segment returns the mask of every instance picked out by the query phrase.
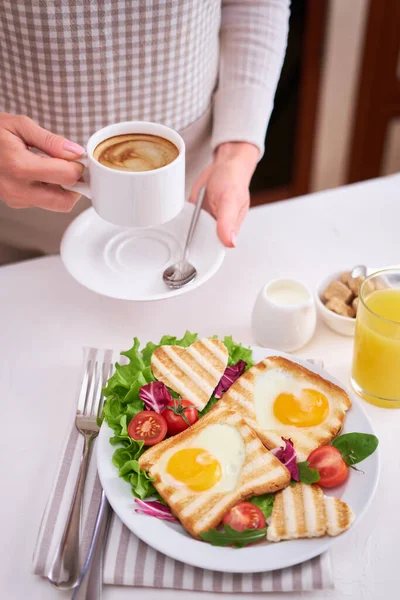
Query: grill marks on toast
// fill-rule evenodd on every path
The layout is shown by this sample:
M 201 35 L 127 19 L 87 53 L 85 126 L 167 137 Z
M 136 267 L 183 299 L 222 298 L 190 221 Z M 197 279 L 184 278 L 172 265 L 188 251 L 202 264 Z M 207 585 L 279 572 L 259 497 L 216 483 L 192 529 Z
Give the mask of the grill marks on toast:
M 337 535 L 349 528 L 354 518 L 352 511 L 346 503 L 339 499 L 326 496 L 318 485 L 309 485 L 297 482 L 294 486 L 289 486 L 276 494 L 270 523 L 267 534 L 267 539 L 272 542 L 308 537 L 320 537 L 326 534 L 333 536 Z
M 191 402 L 200 410 L 204 408 L 221 378 L 227 365 L 228 359 L 228 351 L 224 344 L 218 340 L 204 338 L 194 343 L 187 348 L 176 346 L 162 346 L 156 349 L 152 356 L 151 363 L 152 372 L 156 378 Z

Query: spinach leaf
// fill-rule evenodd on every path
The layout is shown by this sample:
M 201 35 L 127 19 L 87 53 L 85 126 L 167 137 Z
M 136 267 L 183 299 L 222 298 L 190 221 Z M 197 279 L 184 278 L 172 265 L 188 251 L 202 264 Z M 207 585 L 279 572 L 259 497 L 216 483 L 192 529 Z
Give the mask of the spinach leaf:
M 379 441 L 375 435 L 364 433 L 353 432 L 351 433 L 343 434 L 332 441 L 332 446 L 336 447 L 341 453 L 343 459 L 349 467 L 362 461 L 372 454 L 377 448 Z
M 309 461 L 297 462 L 299 477 L 299 481 L 306 484 L 312 484 L 317 482 L 320 480 L 320 476 L 317 470 L 309 467 Z
M 227 524 L 224 525 L 224 530 L 211 529 L 206 532 L 200 533 L 200 537 L 205 541 L 217 546 L 233 546 L 238 548 L 242 548 L 249 544 L 257 542 L 265 538 L 267 530 L 267 528 L 261 529 L 247 529 L 241 532 L 235 530 Z

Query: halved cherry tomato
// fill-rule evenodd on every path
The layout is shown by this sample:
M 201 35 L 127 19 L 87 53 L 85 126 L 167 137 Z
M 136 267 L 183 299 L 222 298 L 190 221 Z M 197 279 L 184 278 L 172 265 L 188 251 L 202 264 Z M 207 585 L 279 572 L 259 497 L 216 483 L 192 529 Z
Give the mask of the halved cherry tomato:
M 309 467 L 317 470 L 320 476 L 320 480 L 318 482 L 319 486 L 329 488 L 339 486 L 345 481 L 348 475 L 348 467 L 343 459 L 339 450 L 333 446 L 321 446 L 312 451 L 307 460 L 310 462 Z
M 228 524 L 234 529 L 240 533 L 246 529 L 261 529 L 265 527 L 266 523 L 264 515 L 258 507 L 250 502 L 241 502 L 228 511 L 223 518 L 222 523 L 224 524 Z
M 161 412 L 167 423 L 168 430 L 168 434 L 172 436 L 184 431 L 198 420 L 198 411 L 194 405 L 187 400 L 175 399 L 170 401 Z
M 145 446 L 149 446 L 154 445 L 163 440 L 167 432 L 167 425 L 163 416 L 153 411 L 141 411 L 132 419 L 128 426 L 128 435 L 132 438 L 138 440 L 143 440 Z

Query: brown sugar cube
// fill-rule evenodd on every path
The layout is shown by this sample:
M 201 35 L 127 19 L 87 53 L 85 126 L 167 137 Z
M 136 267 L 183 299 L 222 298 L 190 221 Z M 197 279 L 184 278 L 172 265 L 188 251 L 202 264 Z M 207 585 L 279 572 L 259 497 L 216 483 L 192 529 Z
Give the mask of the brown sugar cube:
M 357 297 L 355 297 L 352 303 L 352 306 L 356 314 L 357 314 L 358 307 L 359 303 L 359 298 Z
M 348 302 L 352 299 L 353 295 L 352 291 L 343 283 L 339 281 L 332 281 L 325 290 L 322 295 L 324 300 L 328 301 L 334 298 L 338 299 L 344 302 L 344 303 Z
M 349 282 L 352 279 L 350 270 L 345 272 L 343 272 L 340 276 L 340 281 L 346 285 L 348 287 L 350 287 Z
M 358 296 L 360 287 L 365 278 L 364 276 L 360 276 L 354 279 L 350 277 L 349 283 L 349 287 L 355 296 Z
M 336 297 L 334 297 L 326 303 L 326 307 L 330 310 L 342 316 L 349 317 L 354 317 L 355 313 L 354 309 L 343 301 Z
M 352 292 L 357 297 L 359 293 L 359 289 L 362 282 L 365 278 L 364 276 L 360 276 L 354 279 L 351 275 L 351 274 L 350 270 L 346 272 L 342 273 L 340 277 L 341 282 L 345 284 Z

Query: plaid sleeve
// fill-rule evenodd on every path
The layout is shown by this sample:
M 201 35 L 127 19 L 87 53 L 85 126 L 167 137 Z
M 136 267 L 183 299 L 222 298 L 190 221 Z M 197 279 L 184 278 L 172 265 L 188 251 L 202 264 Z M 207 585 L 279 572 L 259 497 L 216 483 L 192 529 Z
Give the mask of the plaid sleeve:
M 290 0 L 222 0 L 222 19 L 220 35 L 220 71 L 218 85 L 214 100 L 214 118 L 212 138 L 213 150 L 222 143 L 230 141 L 244 141 L 252 143 L 260 149 L 260 159 L 264 151 L 264 140 L 267 127 L 273 107 L 274 97 L 285 54 L 287 41 Z

